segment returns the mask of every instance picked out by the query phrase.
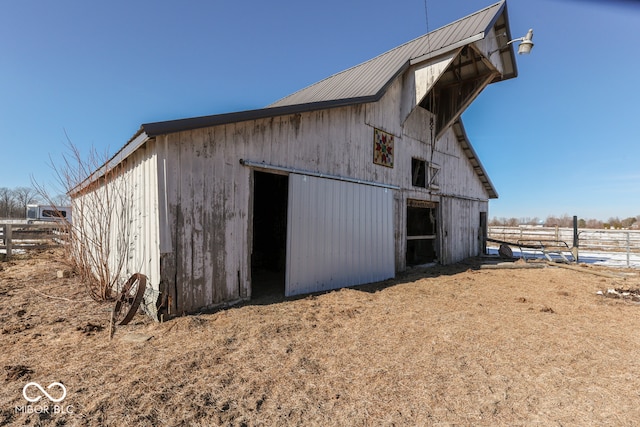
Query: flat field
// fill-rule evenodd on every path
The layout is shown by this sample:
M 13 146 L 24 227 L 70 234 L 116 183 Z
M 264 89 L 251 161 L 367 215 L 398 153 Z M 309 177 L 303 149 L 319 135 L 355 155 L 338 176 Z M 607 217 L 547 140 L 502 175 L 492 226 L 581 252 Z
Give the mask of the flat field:
M 19 256 L 0 263 L 0 425 L 92 426 L 329 425 L 360 426 L 396 425 L 565 426 L 570 425 L 633 426 L 640 420 L 640 307 L 634 302 L 595 295 L 598 290 L 640 287 L 638 275 L 604 277 L 590 272 L 623 272 L 587 265 L 579 271 L 560 268 L 484 270 L 477 259 L 453 266 L 416 270 L 391 281 L 294 299 L 267 299 L 211 313 L 187 316 L 156 324 L 139 313 L 130 325 L 118 327 L 112 340 L 108 339 L 111 304 L 99 304 L 88 299 L 76 277 L 57 279 L 55 271 L 65 269 L 61 252 L 55 250 Z M 67 389 L 62 402 L 52 401 L 30 381 L 39 384 L 55 401 L 63 397 L 60 382 Z M 27 402 L 24 392 L 31 398 L 42 397 L 38 402 Z

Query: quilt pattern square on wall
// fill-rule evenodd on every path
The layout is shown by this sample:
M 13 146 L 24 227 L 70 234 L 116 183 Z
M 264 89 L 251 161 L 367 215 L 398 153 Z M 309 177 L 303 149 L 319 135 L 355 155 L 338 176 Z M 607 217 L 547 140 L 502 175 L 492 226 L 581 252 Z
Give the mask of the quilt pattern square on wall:
M 394 155 L 394 136 L 378 129 L 374 129 L 374 142 L 373 163 L 376 164 L 392 168 L 394 165 L 393 161 Z

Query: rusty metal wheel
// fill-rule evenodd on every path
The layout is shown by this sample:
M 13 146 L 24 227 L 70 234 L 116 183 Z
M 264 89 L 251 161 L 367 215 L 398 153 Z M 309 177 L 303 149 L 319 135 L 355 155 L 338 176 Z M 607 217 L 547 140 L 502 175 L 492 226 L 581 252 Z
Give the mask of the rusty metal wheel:
M 133 319 L 142 301 L 146 287 L 147 277 L 139 273 L 134 273 L 127 281 L 118 295 L 114 309 L 114 322 L 120 325 L 126 325 Z

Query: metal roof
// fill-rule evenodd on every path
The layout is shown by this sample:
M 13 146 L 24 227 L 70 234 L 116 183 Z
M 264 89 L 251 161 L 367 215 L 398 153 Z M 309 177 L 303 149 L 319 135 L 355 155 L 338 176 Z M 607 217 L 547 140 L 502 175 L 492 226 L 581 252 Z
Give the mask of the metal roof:
M 349 99 L 364 99 L 368 102 L 376 100 L 380 98 L 389 84 L 414 61 L 422 61 L 436 57 L 457 48 L 482 39 L 487 35 L 507 5 L 504 0 L 415 39 L 363 63 L 334 75 L 273 103 L 268 107 L 281 107 L 287 105 L 295 105 Z
M 484 38 L 504 13 L 505 17 L 502 21 L 506 22 L 506 0 L 503 0 L 404 44 L 361 64 L 327 78 L 290 95 L 262 109 L 251 110 L 161 122 L 143 124 L 141 130 L 151 137 L 158 135 L 248 120 L 252 120 L 362 103 L 374 102 L 380 99 L 392 81 L 412 64 L 433 58 Z M 508 68 L 510 72 L 503 75 L 502 79 L 514 78 L 517 74 L 513 49 L 509 46 L 502 54 L 505 60 L 511 60 Z M 510 38 L 508 25 L 505 24 L 505 30 Z
M 409 66 L 444 54 L 466 45 L 484 39 L 494 26 L 508 36 L 507 40 L 511 40 L 506 9 L 506 0 L 501 1 L 404 44 L 361 64 L 327 78 L 282 99 L 262 109 L 244 111 L 143 124 L 133 137 L 104 165 L 93 173 L 86 181 L 70 192 L 77 192 L 87 184 L 99 178 L 107 168 L 121 162 L 149 139 L 159 135 L 243 121 L 260 119 L 317 110 L 377 101 L 383 96 L 387 88 L 397 76 L 404 72 Z M 497 197 L 495 190 L 469 143 L 461 123 L 457 121 L 458 125 L 453 127 L 458 135 L 461 128 L 467 145 L 471 150 L 467 154 L 480 178 L 492 198 Z M 500 51 L 507 70 L 499 79 L 516 78 L 517 72 L 514 54 L 512 46 L 504 46 Z

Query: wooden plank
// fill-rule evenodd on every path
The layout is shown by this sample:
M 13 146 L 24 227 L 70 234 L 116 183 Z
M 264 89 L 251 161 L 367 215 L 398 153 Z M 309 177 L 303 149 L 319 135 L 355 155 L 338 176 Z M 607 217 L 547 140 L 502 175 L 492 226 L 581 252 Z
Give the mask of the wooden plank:
M 12 240 L 49 240 L 55 237 L 54 235 L 50 233 L 35 232 L 16 230 L 12 230 Z

